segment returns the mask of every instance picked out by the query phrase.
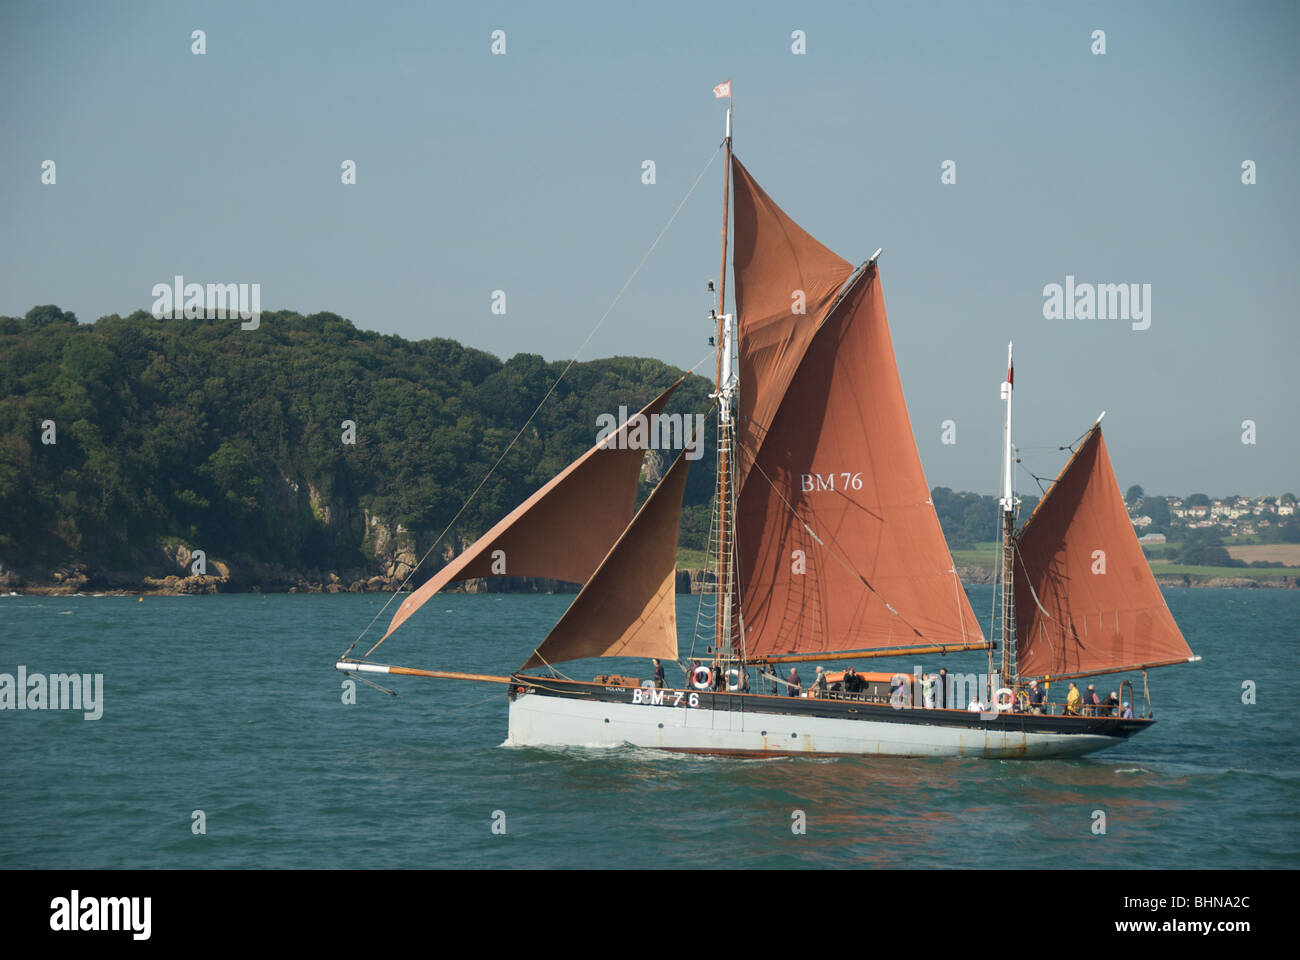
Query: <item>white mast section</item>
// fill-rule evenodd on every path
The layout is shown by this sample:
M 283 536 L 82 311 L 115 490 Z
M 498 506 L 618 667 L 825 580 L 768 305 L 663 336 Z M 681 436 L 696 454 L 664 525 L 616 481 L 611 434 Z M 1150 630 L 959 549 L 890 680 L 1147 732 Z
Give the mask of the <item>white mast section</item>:
M 1000 682 L 1004 685 L 1014 682 L 1016 675 L 1015 650 L 1015 616 L 1013 583 L 1014 569 L 1014 518 L 1017 505 L 1014 488 L 1014 466 L 1012 432 L 1013 344 L 1008 343 L 1008 371 L 1001 388 L 1001 397 L 1006 404 L 1002 488 L 1000 502 L 1002 509 L 1002 562 L 1001 661 Z
M 716 391 L 711 397 L 719 402 L 718 463 L 717 489 L 719 526 L 719 551 L 717 571 L 717 593 L 715 655 L 734 655 L 734 567 L 735 545 L 734 520 L 735 500 L 734 495 L 733 404 L 736 392 L 737 380 L 733 359 L 735 332 L 735 316 L 726 312 L 725 294 L 727 262 L 729 189 L 729 174 L 732 128 L 732 102 L 726 110 L 725 140 L 727 168 L 724 173 L 721 281 L 719 285 L 716 314 L 718 327 L 718 356 Z
M 1006 404 L 1004 443 L 1003 488 L 1000 503 L 1004 512 L 1014 511 L 1012 439 L 1013 347 L 1012 343 L 1008 343 L 1008 370 L 1007 379 L 1002 383 L 1001 396 Z

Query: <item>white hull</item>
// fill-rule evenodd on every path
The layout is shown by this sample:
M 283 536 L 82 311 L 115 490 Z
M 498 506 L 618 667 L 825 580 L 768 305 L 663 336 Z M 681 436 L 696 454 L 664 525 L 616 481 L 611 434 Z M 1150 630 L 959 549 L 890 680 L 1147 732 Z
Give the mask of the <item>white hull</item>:
M 927 756 L 1002 758 L 1034 758 L 1083 755 L 1122 741 L 1118 737 L 1078 733 L 1032 732 L 922 723 L 786 715 L 739 711 L 576 700 L 528 693 L 517 696 L 510 702 L 507 746 L 620 746 L 624 744 L 675 751 L 761 756 L 798 754 L 920 757 Z

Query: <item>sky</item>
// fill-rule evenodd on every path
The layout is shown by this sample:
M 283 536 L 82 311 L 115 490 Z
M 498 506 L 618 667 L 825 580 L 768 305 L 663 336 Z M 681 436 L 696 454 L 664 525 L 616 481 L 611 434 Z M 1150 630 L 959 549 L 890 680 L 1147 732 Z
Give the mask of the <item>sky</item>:
M 523 351 L 555 360 L 641 354 L 690 368 L 709 354 L 708 283 L 719 271 L 724 101 L 713 98 L 713 85 L 733 79 L 736 153 L 777 203 L 814 236 L 855 264 L 882 247 L 881 273 L 900 373 L 929 484 L 995 494 L 998 485 L 1006 346 L 1015 341 L 1019 489 L 1031 493 L 1065 463 L 1062 450 L 1100 414 L 1119 482 L 1154 493 L 1265 494 L 1300 490 L 1296 371 L 1300 124 L 1300 4 L 1280 3 L 722 3 L 7 3 L 0 8 L 0 315 L 18 315 L 52 302 L 86 320 L 151 307 L 157 282 L 260 283 L 263 310 L 333 311 L 368 329 L 415 339 L 447 337 L 505 358 Z M 1149 320 L 1046 317 L 1044 288 L 1074 283 L 1150 285 Z M 583 344 L 680 204 L 681 210 L 590 341 Z M 491 311 L 495 290 L 505 291 L 505 315 Z M 192 31 L 204 30 L 205 54 L 194 54 Z M 347 160 L 356 163 L 356 183 L 341 183 Z M 45 160 L 55 161 L 55 183 L 42 183 Z M 492 53 L 495 30 L 505 33 L 505 54 Z

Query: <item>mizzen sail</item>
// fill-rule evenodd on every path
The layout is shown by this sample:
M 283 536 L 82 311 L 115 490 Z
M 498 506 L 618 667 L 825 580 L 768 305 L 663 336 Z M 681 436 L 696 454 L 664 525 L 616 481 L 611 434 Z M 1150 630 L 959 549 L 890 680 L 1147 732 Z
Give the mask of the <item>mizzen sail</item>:
M 743 489 L 755 454 L 760 450 L 774 417 L 815 332 L 854 267 L 817 241 L 776 205 L 733 154 L 734 191 L 733 266 L 739 339 L 740 391 L 738 430 L 740 443 L 736 479 L 736 489 Z
M 645 451 L 644 444 L 626 442 L 629 430 L 660 412 L 684 377 L 619 426 L 614 433 L 585 452 L 410 595 L 395 612 L 381 643 L 449 582 L 490 576 L 522 576 L 541 577 L 585 583 L 633 517 L 638 480 Z
M 752 657 L 879 649 L 927 643 L 959 646 L 984 644 L 984 637 L 956 573 L 932 503 L 913 436 L 894 357 L 877 265 L 872 263 L 859 276 L 811 340 L 772 419 L 765 443 L 756 452 L 753 470 L 738 499 L 738 550 L 747 654 Z
M 1017 667 L 1021 677 L 1094 674 L 1187 661 L 1193 657 L 1161 594 L 1134 532 L 1098 425 L 1094 426 L 1031 516 L 1018 537 L 1016 569 Z
M 589 657 L 621 656 L 677 659 L 675 567 L 682 498 L 689 465 L 684 448 L 569 608 L 521 669 Z

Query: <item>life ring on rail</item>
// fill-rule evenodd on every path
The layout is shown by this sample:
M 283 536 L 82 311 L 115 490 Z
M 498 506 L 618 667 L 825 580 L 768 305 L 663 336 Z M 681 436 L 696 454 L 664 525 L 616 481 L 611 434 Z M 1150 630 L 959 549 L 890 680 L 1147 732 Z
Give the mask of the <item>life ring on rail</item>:
M 1008 688 L 1003 687 L 996 691 L 994 696 L 995 708 L 997 712 L 1009 712 L 1013 710 L 1014 706 L 1014 693 Z
M 712 684 L 712 672 L 710 668 L 701 665 L 694 668 L 692 672 L 692 684 L 695 688 L 700 690 L 709 689 Z

